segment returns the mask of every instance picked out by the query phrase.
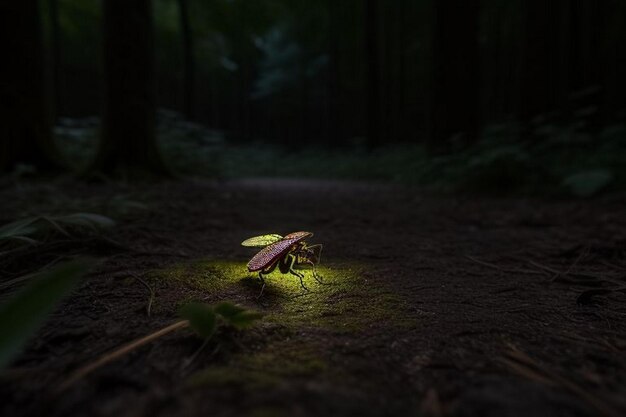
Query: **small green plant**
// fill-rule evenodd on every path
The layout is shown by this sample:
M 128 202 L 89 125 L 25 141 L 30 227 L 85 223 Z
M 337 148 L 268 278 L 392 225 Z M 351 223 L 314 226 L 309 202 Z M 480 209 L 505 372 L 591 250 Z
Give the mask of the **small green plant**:
M 263 316 L 259 313 L 242 307 L 229 302 L 222 302 L 212 306 L 202 303 L 191 302 L 185 305 L 179 310 L 179 315 L 188 321 L 191 328 L 200 336 L 206 338 L 211 337 L 217 328 L 220 321 L 225 324 L 240 330 L 250 327 L 254 322 Z
M 189 327 L 200 337 L 206 340 L 213 336 L 220 323 L 240 329 L 248 328 L 257 320 L 261 318 L 262 314 L 228 302 L 222 302 L 215 305 L 208 305 L 203 303 L 191 302 L 180 308 L 179 315 L 183 320 L 178 321 L 163 328 L 131 342 L 111 352 L 105 354 L 96 360 L 78 369 L 58 387 L 57 392 L 62 392 L 87 375 L 101 367 L 151 342 L 177 330 Z

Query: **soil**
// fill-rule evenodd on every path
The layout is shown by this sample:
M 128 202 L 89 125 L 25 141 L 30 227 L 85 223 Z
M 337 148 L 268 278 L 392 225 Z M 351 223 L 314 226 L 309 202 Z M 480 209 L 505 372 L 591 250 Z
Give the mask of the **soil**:
M 3 203 L 0 221 L 7 222 L 24 215 L 87 211 L 109 215 L 119 222 L 101 238 L 47 241 L 25 259 L 3 260 L 5 280 L 67 257 L 87 254 L 101 259 L 70 297 L 66 298 L 0 379 L 0 414 L 4 416 L 344 416 L 626 416 L 626 198 L 613 196 L 593 201 L 555 201 L 430 195 L 417 189 L 378 184 L 302 180 L 252 179 L 226 182 L 191 181 L 137 185 L 110 184 L 90 185 L 64 180 L 52 183 L 5 184 L 0 193 Z M 93 372 L 61 394 L 54 390 L 73 370 L 126 343 L 177 321 L 177 309 L 191 299 L 207 302 L 232 301 L 265 314 L 252 328 L 238 331 L 224 325 L 205 345 L 189 328 L 171 333 Z M 310 243 L 324 243 L 320 271 L 325 283 L 320 286 L 305 269 L 306 293 L 295 276 L 272 273 L 260 298 L 260 282 L 244 266 L 255 250 L 239 246 L 245 238 L 266 233 L 285 234 L 300 230 L 315 232 Z

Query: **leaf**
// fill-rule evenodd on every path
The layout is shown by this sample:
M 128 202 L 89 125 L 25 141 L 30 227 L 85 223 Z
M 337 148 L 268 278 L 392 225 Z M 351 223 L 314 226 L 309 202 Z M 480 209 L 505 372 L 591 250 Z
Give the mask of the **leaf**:
M 231 317 L 226 320 L 233 326 L 238 329 L 242 329 L 250 327 L 256 321 L 262 318 L 262 314 L 251 310 L 246 310 L 246 311 Z
M 262 314 L 244 308 L 228 302 L 223 302 L 218 304 L 214 307 L 214 311 L 221 316 L 231 325 L 239 329 L 250 327 L 258 319 L 262 318 Z
M 268 234 L 254 237 L 244 240 L 241 244 L 242 246 L 251 247 L 257 247 L 261 248 L 281 240 L 283 237 L 277 234 Z
M 65 236 L 70 235 L 64 226 L 72 226 L 80 228 L 86 228 L 94 231 L 100 228 L 107 228 L 115 225 L 114 221 L 106 216 L 90 213 L 77 213 L 64 216 L 53 216 L 31 217 L 13 222 L 0 227 L 0 241 L 5 240 L 20 240 L 32 244 L 38 242 L 31 238 L 34 235 L 52 229 Z
M 15 235 L 17 236 L 12 236 L 5 239 L 10 240 L 15 240 L 23 242 L 31 245 L 35 245 L 39 243 L 40 242 L 36 240 L 25 236 L 19 236 Z
M 70 236 L 68 232 L 62 227 L 60 226 L 54 218 L 42 216 L 41 219 L 47 222 L 56 230 L 63 235 L 68 237 Z
M 69 215 L 63 216 L 55 218 L 59 223 L 94 229 L 101 228 L 106 228 L 111 227 L 115 225 L 115 221 L 114 221 L 108 217 L 102 215 L 90 213 L 77 213 Z
M 613 180 L 613 176 L 611 172 L 607 170 L 593 170 L 591 171 L 585 171 L 570 176 L 564 179 L 562 183 L 573 195 L 580 197 L 591 197 L 603 189 Z
M 214 308 L 215 312 L 225 318 L 231 317 L 246 311 L 246 309 L 242 307 L 229 302 L 221 302 L 216 304 Z
M 0 306 L 0 368 L 5 367 L 40 326 L 62 297 L 67 295 L 89 268 L 91 261 L 87 260 L 77 260 L 64 263 L 41 273 L 27 286 L 6 302 Z
M 10 239 L 19 236 L 29 235 L 37 231 L 39 229 L 33 225 L 38 219 L 37 217 L 32 217 L 24 219 L 9 223 L 0 227 L 0 240 L 5 239 Z
M 213 309 L 209 305 L 202 303 L 197 303 L 193 302 L 187 304 L 180 308 L 179 312 L 179 316 L 184 319 L 188 320 L 191 327 L 199 336 L 206 338 L 212 337 L 217 327 L 216 319 L 216 315 Z

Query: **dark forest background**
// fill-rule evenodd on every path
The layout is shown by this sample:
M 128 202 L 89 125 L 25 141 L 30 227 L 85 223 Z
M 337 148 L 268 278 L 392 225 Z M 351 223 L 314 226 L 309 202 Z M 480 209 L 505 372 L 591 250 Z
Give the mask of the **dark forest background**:
M 340 1 L 262 0 L 46 0 L 38 1 L 1 1 L 0 16 L 4 39 L 0 152 L 0 170 L 18 176 L 70 170 L 100 176 L 168 175 L 173 172 L 216 177 L 265 176 L 327 177 L 400 181 L 446 189 L 497 192 L 540 192 L 586 196 L 626 185 L 626 1 L 538 0 L 393 0 L 344 0 Z

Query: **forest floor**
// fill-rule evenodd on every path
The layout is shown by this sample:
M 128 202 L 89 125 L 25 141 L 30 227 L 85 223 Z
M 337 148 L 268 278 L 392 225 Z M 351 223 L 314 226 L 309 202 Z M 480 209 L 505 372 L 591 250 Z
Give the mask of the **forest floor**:
M 438 196 L 394 185 L 323 181 L 253 179 L 223 182 L 189 181 L 137 186 L 113 184 L 89 185 L 69 181 L 7 185 L 0 190 L 2 223 L 27 215 L 87 211 L 113 216 L 119 223 L 105 237 L 120 244 L 107 247 L 78 242 L 59 251 L 34 251 L 26 265 L 12 265 L 13 270 L 40 267 L 63 255 L 90 254 L 103 259 L 39 331 L 10 369 L 0 375 L 0 414 L 4 416 L 324 416 L 345 415 L 368 416 L 618 416 L 626 414 L 626 198 L 566 201 Z M 188 361 L 203 343 L 189 329 L 172 333 L 96 371 L 59 395 L 54 389 L 76 368 L 121 345 L 176 321 L 176 309 L 188 300 L 232 301 L 264 313 L 264 317 L 248 330 L 220 329 L 192 361 Z M 245 238 L 266 233 L 286 234 L 300 229 L 316 233 L 310 243 L 324 243 L 320 272 L 326 285 L 318 285 L 307 272 L 308 293 L 302 291 L 297 278 L 276 272 L 268 277 L 264 294 L 257 300 L 261 285 L 244 266 L 255 250 L 239 246 Z

